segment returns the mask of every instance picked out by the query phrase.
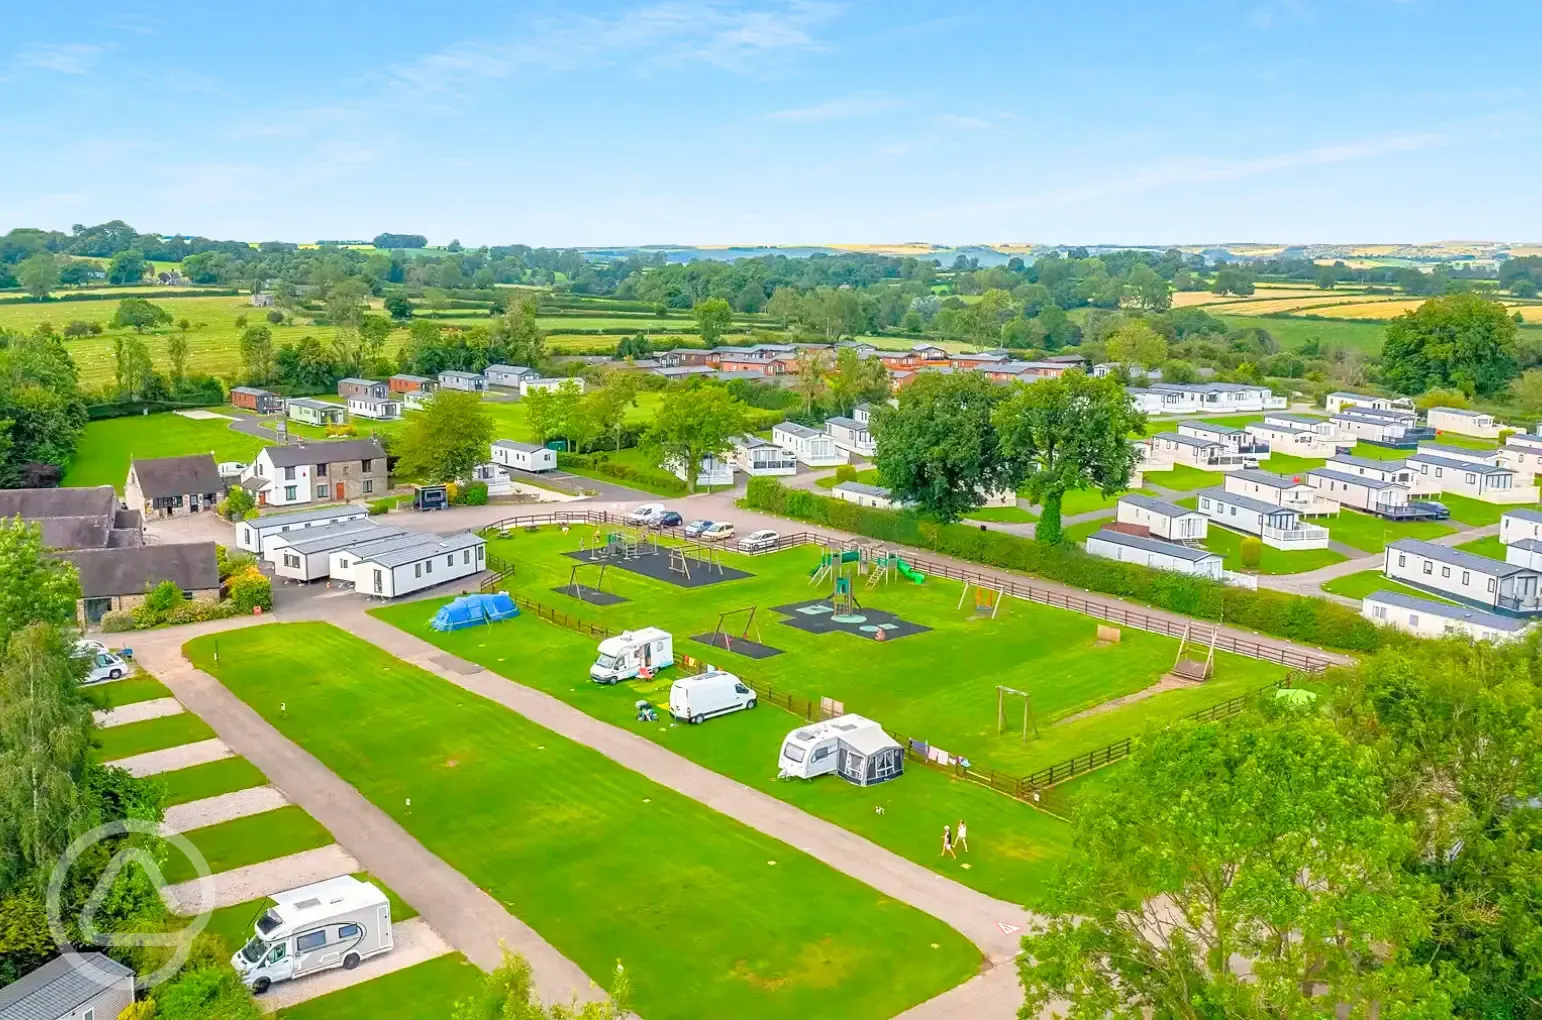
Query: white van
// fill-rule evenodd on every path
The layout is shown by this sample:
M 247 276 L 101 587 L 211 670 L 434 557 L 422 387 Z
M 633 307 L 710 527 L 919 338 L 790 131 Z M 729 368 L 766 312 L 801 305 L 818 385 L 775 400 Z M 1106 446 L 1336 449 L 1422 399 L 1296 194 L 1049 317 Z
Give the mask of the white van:
M 599 643 L 597 661 L 591 666 L 590 680 L 602 684 L 611 684 L 640 676 L 643 669 L 653 672 L 673 665 L 672 635 L 658 628 L 649 627 L 623 633 L 618 636 L 607 638 Z
M 696 724 L 713 717 L 756 707 L 758 698 L 735 674 L 714 670 L 678 680 L 670 687 L 669 712 L 677 720 Z
M 275 905 L 258 917 L 252 938 L 231 959 L 232 966 L 255 994 L 262 994 L 274 983 L 340 967 L 352 970 L 363 960 L 388 951 L 394 946 L 389 901 L 376 886 L 346 875 L 274 895 Z

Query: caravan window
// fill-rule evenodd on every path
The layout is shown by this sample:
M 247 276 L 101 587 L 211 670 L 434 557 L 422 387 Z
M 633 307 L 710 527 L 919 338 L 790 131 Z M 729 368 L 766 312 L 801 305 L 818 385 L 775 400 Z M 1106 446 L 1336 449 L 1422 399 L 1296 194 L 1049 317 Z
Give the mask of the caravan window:
M 297 951 L 303 952 L 322 947 L 326 944 L 327 940 L 325 929 L 297 936 L 296 943 Z
M 830 745 L 822 745 L 815 750 L 813 758 L 816 761 L 820 760 L 829 756 L 833 749 Z
M 360 937 L 362 933 L 360 926 L 356 924 L 347 924 L 339 926 L 337 935 L 339 939 L 347 939 Z
M 800 746 L 788 742 L 784 747 L 782 753 L 788 760 L 796 763 L 800 763 L 804 761 L 806 754 L 805 749 Z

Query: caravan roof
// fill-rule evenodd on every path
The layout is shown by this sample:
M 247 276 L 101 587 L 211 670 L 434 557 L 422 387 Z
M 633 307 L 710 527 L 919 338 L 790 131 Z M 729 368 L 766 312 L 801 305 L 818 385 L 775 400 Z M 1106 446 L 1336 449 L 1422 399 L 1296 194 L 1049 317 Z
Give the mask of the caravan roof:
M 598 647 L 598 653 L 608 655 L 616 655 L 628 648 L 636 645 L 670 638 L 670 633 L 652 626 L 631 631 L 626 631 L 619 635 L 602 640 Z
M 257 924 L 265 940 L 271 942 L 287 937 L 297 928 L 318 923 L 323 919 L 343 913 L 371 909 L 388 903 L 387 898 L 376 886 L 345 875 L 273 895 L 275 905 L 267 910 Z

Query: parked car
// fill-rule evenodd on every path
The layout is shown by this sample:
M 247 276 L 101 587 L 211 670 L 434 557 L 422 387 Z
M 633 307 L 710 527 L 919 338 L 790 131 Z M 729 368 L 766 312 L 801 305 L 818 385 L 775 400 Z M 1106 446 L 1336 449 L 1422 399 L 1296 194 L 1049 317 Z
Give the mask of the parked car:
M 723 541 L 734 536 L 734 524 L 727 522 L 713 522 L 699 534 L 702 541 Z
M 740 551 L 753 552 L 774 548 L 779 538 L 778 532 L 768 529 L 763 529 L 754 532 L 739 541 Z
M 637 506 L 628 517 L 633 524 L 651 524 L 655 518 L 660 517 L 666 513 L 666 509 L 662 504 L 650 503 Z
M 654 526 L 659 527 L 671 528 L 680 527 L 683 522 L 683 518 L 678 512 L 670 511 L 665 511 L 657 520 L 652 522 Z
M 698 537 L 708 528 L 712 526 L 713 522 L 709 520 L 702 519 L 698 519 L 690 522 L 684 529 L 684 536 L 693 538 Z
M 129 668 L 126 662 L 118 656 L 104 651 L 97 654 L 94 659 L 91 668 L 83 682 L 88 684 L 105 681 L 118 680 L 129 672 Z

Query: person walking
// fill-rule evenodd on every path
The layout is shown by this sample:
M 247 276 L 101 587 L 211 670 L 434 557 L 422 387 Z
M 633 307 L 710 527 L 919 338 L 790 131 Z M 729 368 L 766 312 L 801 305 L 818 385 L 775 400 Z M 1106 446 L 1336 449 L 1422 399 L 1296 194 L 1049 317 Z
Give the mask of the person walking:
M 942 852 L 940 856 L 944 855 L 953 857 L 956 861 L 956 854 L 954 850 L 951 827 L 945 823 L 942 839 Z
M 957 824 L 954 842 L 957 847 L 962 849 L 967 853 L 969 849 L 967 843 L 967 828 L 964 820 L 960 819 Z

